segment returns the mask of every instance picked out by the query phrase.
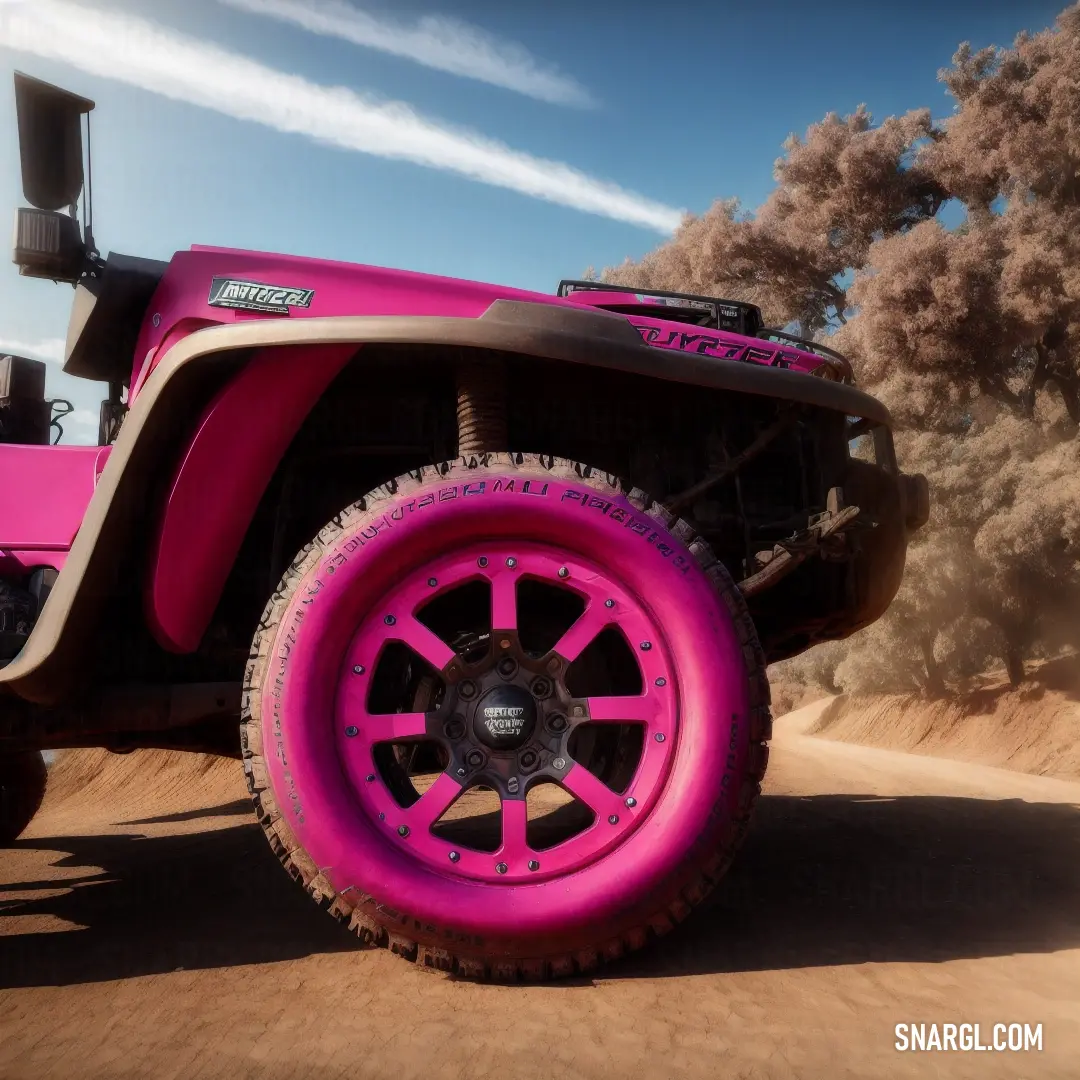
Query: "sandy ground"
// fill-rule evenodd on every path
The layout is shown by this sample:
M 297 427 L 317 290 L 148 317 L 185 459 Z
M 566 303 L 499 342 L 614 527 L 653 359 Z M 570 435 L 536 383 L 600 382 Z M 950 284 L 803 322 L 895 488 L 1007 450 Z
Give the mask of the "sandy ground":
M 820 706 L 779 720 L 766 794 L 740 859 L 714 900 L 661 944 L 589 979 L 532 987 L 477 986 L 422 971 L 381 950 L 365 950 L 306 899 L 273 860 L 249 815 L 237 763 L 163 757 L 110 759 L 107 775 L 88 783 L 92 759 L 76 753 L 58 760 L 46 806 L 16 849 L 0 853 L 0 1072 L 5 1080 L 153 1077 L 163 1080 L 264 1077 L 437 1078 L 669 1078 L 1077 1077 L 1080 1046 L 1080 783 L 808 737 Z M 1042 1023 L 1043 1053 L 899 1053 L 893 1048 L 896 1023 L 980 1023 L 985 1041 L 994 1022 Z

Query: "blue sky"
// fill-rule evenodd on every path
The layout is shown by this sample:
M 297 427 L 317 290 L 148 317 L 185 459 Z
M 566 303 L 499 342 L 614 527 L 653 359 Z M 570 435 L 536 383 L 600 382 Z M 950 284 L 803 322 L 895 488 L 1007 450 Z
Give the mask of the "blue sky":
M 737 196 L 751 209 L 767 196 L 782 141 L 833 110 L 845 114 L 864 101 L 878 119 L 919 106 L 947 116 L 951 104 L 935 77 L 960 42 L 1010 44 L 1018 30 L 1047 27 L 1066 1 L 949 0 L 808 5 L 797 0 L 756 0 L 752 3 L 613 0 L 457 0 L 92 0 L 0 0 L 0 146 L 0 213 L 21 203 L 11 73 L 16 68 L 96 99 L 93 127 L 95 234 L 102 249 L 162 259 L 197 242 L 372 263 L 552 291 L 559 279 L 641 255 L 658 244 L 678 211 L 702 212 L 718 197 Z M 66 330 L 71 288 L 20 278 L 10 265 L 0 283 L 0 348 L 24 344 L 47 360 Z M 65 441 L 93 442 L 100 388 L 64 376 L 52 366 L 48 391 L 71 398 L 81 410 Z M 134 18 L 187 40 L 130 38 Z M 559 203 L 535 197 L 536 188 L 558 192 Z

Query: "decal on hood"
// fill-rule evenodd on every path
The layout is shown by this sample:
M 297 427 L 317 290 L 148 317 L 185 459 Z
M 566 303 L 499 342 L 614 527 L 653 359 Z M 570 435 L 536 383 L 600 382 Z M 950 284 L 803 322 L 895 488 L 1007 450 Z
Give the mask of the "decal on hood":
M 819 366 L 813 357 L 762 343 L 753 345 L 719 336 L 714 332 L 683 331 L 632 320 L 644 343 L 658 347 L 687 351 L 728 360 L 755 363 L 785 369 L 791 369 L 812 372 Z
M 293 308 L 308 308 L 314 296 L 314 289 L 293 288 L 216 276 L 212 281 L 208 302 L 209 306 L 266 313 L 289 315 Z

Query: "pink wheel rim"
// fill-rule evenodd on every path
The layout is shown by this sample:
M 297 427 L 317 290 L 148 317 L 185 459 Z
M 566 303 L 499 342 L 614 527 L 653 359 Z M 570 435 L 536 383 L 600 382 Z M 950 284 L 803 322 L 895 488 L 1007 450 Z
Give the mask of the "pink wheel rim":
M 534 882 L 579 871 L 619 847 L 648 816 L 664 788 L 678 741 L 678 680 L 669 644 L 645 601 L 593 561 L 550 546 L 500 541 L 471 545 L 415 568 L 367 611 L 351 641 L 339 672 L 335 706 L 335 745 L 342 772 L 359 810 L 393 846 L 443 875 L 492 884 Z M 417 617 L 430 602 L 476 581 L 490 587 L 491 635 L 484 658 L 470 663 Z M 395 643 L 405 646 L 439 672 L 444 686 L 440 701 L 424 712 L 371 710 L 372 683 L 386 648 Z M 566 683 L 567 672 L 590 645 L 609 627 L 618 631 L 635 654 L 642 692 L 635 695 L 574 697 Z M 585 609 L 549 650 L 538 656 L 524 652 L 520 640 L 518 585 L 525 580 L 555 586 L 579 597 Z M 574 733 L 582 724 L 624 724 L 641 730 L 641 752 L 628 784 L 617 792 L 570 754 Z M 567 839 L 541 850 L 527 844 L 527 795 L 538 783 L 555 783 L 593 812 L 593 823 Z M 501 841 L 494 851 L 481 851 L 436 834 L 432 827 L 463 794 L 480 782 L 498 793 L 501 805 Z M 405 807 L 394 795 L 376 759 L 376 747 L 413 742 L 437 743 L 447 760 L 445 768 L 415 802 Z

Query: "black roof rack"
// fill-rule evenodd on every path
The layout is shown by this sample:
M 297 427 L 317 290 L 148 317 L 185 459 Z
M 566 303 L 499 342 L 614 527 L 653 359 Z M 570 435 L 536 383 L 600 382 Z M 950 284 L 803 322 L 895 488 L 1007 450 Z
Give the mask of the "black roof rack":
M 735 330 L 743 334 L 754 335 L 764 326 L 759 307 L 748 303 L 703 295 L 611 284 L 599 281 L 565 279 L 558 284 L 557 297 L 564 298 L 574 292 L 593 291 L 624 293 L 633 295 L 646 302 L 654 297 L 658 302 L 657 307 L 664 306 L 664 300 L 683 301 L 669 306 L 676 309 L 702 310 L 712 314 L 714 328 Z
M 756 335 L 762 339 L 791 344 L 802 350 L 819 356 L 826 360 L 837 375 L 839 380 L 850 385 L 854 385 L 854 373 L 849 360 L 838 352 L 820 343 L 794 335 L 778 329 L 762 328 Z

